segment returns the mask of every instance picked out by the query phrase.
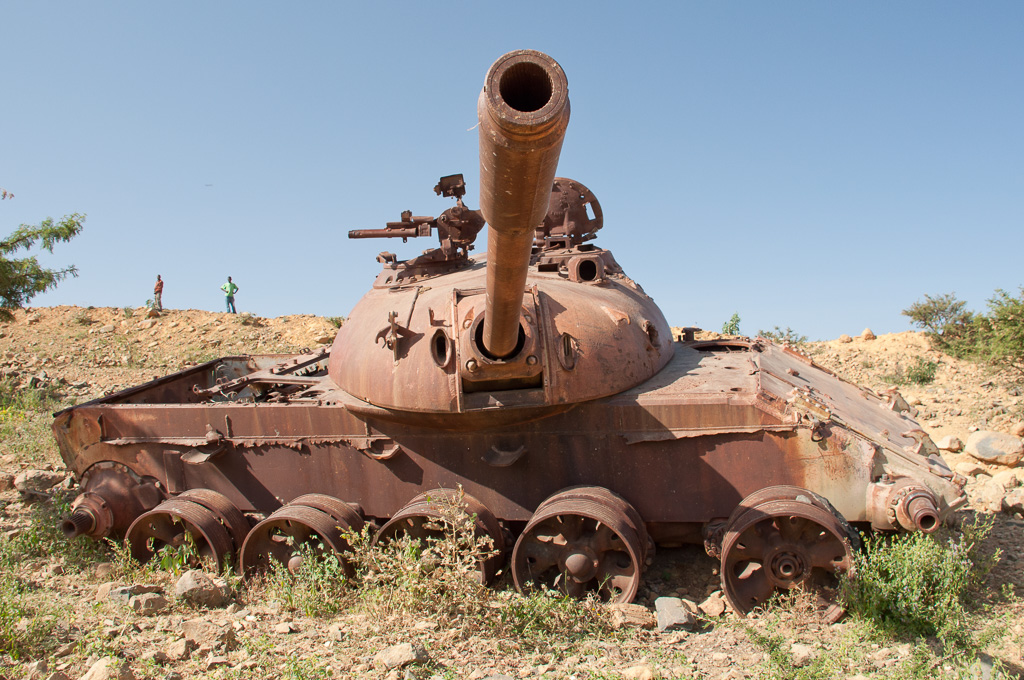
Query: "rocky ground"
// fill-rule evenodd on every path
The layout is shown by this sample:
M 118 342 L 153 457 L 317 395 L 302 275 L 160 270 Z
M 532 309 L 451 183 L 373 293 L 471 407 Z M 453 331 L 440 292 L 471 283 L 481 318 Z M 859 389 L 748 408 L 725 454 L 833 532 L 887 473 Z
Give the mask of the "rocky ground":
M 934 654 L 936 641 L 879 637 L 854 619 L 828 625 L 795 604 L 742 620 L 727 612 L 719 590 L 716 563 L 697 547 L 660 551 L 648 570 L 636 604 L 601 613 L 601 623 L 579 635 L 571 628 L 537 637 L 494 636 L 484 624 L 447 620 L 424 611 L 414 616 L 388 613 L 362 598 L 330 616 L 309 616 L 278 589 L 188 575 L 189 583 L 168 571 L 134 569 L 120 552 L 63 542 L 59 535 L 39 528 L 59 515 L 61 500 L 75 493 L 48 432 L 50 417 L 23 400 L 9 399 L 0 414 L 0 541 L 40 542 L 34 556 L 16 565 L 17 602 L 32 604 L 21 616 L 0 598 L 0 651 L 6 639 L 26 638 L 47 618 L 47 639 L 20 655 L 0 654 L 0 677 L 69 678 L 283 677 L 468 678 L 506 677 L 615 678 L 695 677 L 728 679 L 750 677 L 958 677 L 961 667 Z M 52 392 L 61 404 L 79 403 L 213 357 L 235 354 L 289 352 L 331 342 L 337 327 L 332 320 L 307 315 L 269 319 L 190 310 L 171 310 L 152 318 L 145 309 L 55 307 L 18 312 L 15 322 L 0 326 L 0 374 L 14 394 Z M 997 432 L 1020 441 L 1024 411 L 1019 380 L 937 353 L 921 334 L 907 332 L 874 338 L 868 334 L 805 346 L 814 360 L 848 379 L 880 392 L 897 384 L 931 437 L 947 446 L 946 461 L 969 477 L 970 513 L 988 514 L 996 519 L 987 547 L 1003 553 L 987 584 L 993 592 L 1006 585 L 1024 588 L 1024 523 L 1018 506 L 1024 467 L 981 460 L 958 449 L 979 432 Z M 992 614 L 1007 630 L 970 671 L 983 674 L 1000 665 L 1012 674 L 1024 671 L 1024 612 L 1013 598 L 1000 603 Z M 935 362 L 934 380 L 926 384 L 905 383 L 906 372 L 924 362 Z M 487 604 L 497 617 L 522 604 L 500 594 Z M 684 623 L 661 630 L 655 623 L 659 606 L 663 617 L 678 616 Z

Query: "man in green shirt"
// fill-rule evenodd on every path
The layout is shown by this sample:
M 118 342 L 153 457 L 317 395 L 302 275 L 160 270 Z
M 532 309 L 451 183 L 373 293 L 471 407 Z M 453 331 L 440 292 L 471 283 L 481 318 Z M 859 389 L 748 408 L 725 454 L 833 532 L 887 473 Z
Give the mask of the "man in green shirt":
M 226 297 L 227 313 L 236 313 L 234 302 L 234 295 L 240 288 L 232 282 L 232 278 L 228 275 L 227 282 L 221 286 L 221 290 L 225 292 Z

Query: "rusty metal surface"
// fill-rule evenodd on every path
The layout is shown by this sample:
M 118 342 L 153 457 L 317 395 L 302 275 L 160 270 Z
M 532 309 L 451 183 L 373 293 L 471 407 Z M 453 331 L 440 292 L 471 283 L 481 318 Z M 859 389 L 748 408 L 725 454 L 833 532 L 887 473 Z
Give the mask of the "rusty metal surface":
M 423 494 L 463 493 L 495 542 L 519 535 L 513 566 L 516 583 L 538 578 L 570 592 L 599 589 L 607 599 L 630 599 L 642 574 L 649 542 L 702 542 L 734 568 L 751 531 L 775 531 L 771 544 L 757 556 L 763 568 L 780 551 L 789 555 L 769 580 L 724 583 L 728 596 L 755 600 L 797 578 L 796 562 L 812 565 L 802 574 L 834 574 L 817 553 L 835 549 L 847 521 L 884 530 L 933 530 L 964 500 L 964 479 L 950 472 L 898 393 L 876 394 L 839 379 L 801 354 L 762 339 L 697 342 L 691 329 L 676 343 L 660 310 L 608 252 L 591 243 L 604 221 L 595 193 L 575 180 L 554 177 L 569 112 L 566 78 L 552 58 L 522 50 L 500 58 L 489 72 L 477 106 L 480 124 L 481 210 L 467 208 L 462 175 L 443 176 L 433 190 L 457 203 L 436 218 L 407 213 L 381 230 L 355 230 L 353 238 L 438 236 L 439 246 L 407 260 L 384 251 L 379 276 L 342 326 L 331 349 L 285 356 L 226 357 L 57 413 L 53 429 L 63 458 L 83 486 L 63 529 L 70 535 L 127 535 L 134 551 L 147 558 L 163 545 L 178 547 L 191 536 L 203 555 L 219 563 L 241 553 L 244 568 L 264 568 L 275 560 L 297 569 L 307 543 L 345 551 L 341 528 L 429 521 L 435 509 Z M 789 540 L 779 522 L 791 517 L 822 526 L 825 533 Z M 490 232 L 487 257 L 469 256 L 485 218 Z M 268 517 L 251 531 L 243 512 Z

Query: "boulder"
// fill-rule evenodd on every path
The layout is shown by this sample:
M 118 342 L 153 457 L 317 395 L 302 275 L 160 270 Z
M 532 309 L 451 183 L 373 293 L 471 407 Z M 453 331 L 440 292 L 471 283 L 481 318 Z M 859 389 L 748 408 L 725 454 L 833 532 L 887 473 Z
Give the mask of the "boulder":
M 1005 494 L 1002 502 L 1003 510 L 1007 512 L 1024 514 L 1024 488 L 1018 488 L 1012 490 Z
M 657 626 L 659 631 L 664 631 L 672 629 L 681 629 L 692 630 L 696 624 L 696 619 L 679 597 L 660 597 L 655 600 L 655 606 L 657 617 Z
M 192 642 L 198 647 L 217 647 L 223 645 L 225 649 L 230 650 L 234 648 L 237 643 L 234 630 L 228 623 L 217 623 L 204 619 L 193 619 L 182 622 L 180 630 L 184 637 Z
M 792 662 L 795 667 L 802 667 L 808 665 L 816 655 L 816 649 L 810 645 L 799 643 L 793 643 L 790 648 L 792 658 Z
M 970 477 L 981 475 L 988 475 L 988 470 L 984 466 L 977 462 L 972 460 L 966 460 L 957 463 L 952 467 L 956 472 L 962 475 Z
M 157 593 L 146 593 L 141 595 L 133 596 L 129 599 L 128 604 L 137 614 L 144 616 L 150 616 L 161 613 L 167 608 L 168 602 L 165 597 Z
M 963 442 L 957 437 L 952 435 L 948 435 L 941 438 L 936 444 L 939 449 L 956 453 L 963 450 Z
M 867 341 L 871 341 L 876 339 L 876 335 L 872 331 L 870 328 L 865 328 L 862 332 L 860 336 L 862 340 Z
M 429 660 L 429 656 L 424 647 L 419 643 L 401 643 L 382 650 L 374 656 L 374 665 L 385 670 L 390 670 L 403 667 L 412 663 L 425 663 Z
M 1024 476 L 1024 469 L 1018 468 L 1002 470 L 992 476 L 992 482 L 1000 485 L 1004 490 L 1008 490 L 1016 488 L 1022 485 L 1021 477 Z
M 612 627 L 617 630 L 627 626 L 648 629 L 654 628 L 655 618 L 647 607 L 632 603 L 605 604 L 605 609 L 609 611 Z
M 726 604 L 720 591 L 718 591 L 709 596 L 706 600 L 699 605 L 699 609 L 706 615 L 712 618 L 720 616 L 726 611 Z
M 853 339 L 850 335 L 846 334 L 843 334 L 839 336 L 838 340 L 839 342 L 844 344 L 851 343 Z
M 173 660 L 179 661 L 183 661 L 188 659 L 192 651 L 196 648 L 196 644 L 191 640 L 184 638 L 173 643 L 169 646 L 166 652 L 166 656 Z
M 194 605 L 214 608 L 222 606 L 229 600 L 225 591 L 227 584 L 223 583 L 224 589 L 202 570 L 188 570 L 178 580 L 175 586 L 175 595 Z
M 989 512 L 998 513 L 1002 511 L 1005 491 L 1001 485 L 989 480 L 979 486 L 978 494 L 982 506 Z
M 978 460 L 1010 467 L 1018 465 L 1024 456 L 1024 445 L 1020 438 L 1007 434 L 984 430 L 980 430 L 970 435 L 965 448 L 966 453 Z
M 1011 434 L 1017 437 L 1024 437 L 1024 422 L 1017 422 L 1011 426 L 1010 430 Z
M 40 470 L 27 470 L 18 474 L 14 479 L 14 486 L 23 493 L 42 493 L 47 491 L 64 480 L 66 476 L 66 473 L 52 471 Z
M 14 482 L 15 476 L 5 472 L 0 472 L 0 492 L 7 491 L 16 488 Z
M 644 663 L 628 667 L 621 671 L 621 677 L 625 680 L 653 680 L 659 676 L 655 674 L 653 667 L 649 664 Z

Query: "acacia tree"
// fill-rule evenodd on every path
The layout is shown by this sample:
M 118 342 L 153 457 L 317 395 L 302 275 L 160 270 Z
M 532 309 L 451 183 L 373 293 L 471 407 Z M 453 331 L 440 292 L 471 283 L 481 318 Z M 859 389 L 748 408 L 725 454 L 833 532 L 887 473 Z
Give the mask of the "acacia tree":
M 69 241 L 81 231 L 86 216 L 76 213 L 63 217 L 58 223 L 49 217 L 38 225 L 22 225 L 6 239 L 0 242 L 0 322 L 13 320 L 13 310 L 23 307 L 31 298 L 56 286 L 58 282 L 69 276 L 77 277 L 77 270 L 73 265 L 60 269 L 49 269 L 40 265 L 35 256 L 16 258 L 9 256 L 20 251 L 28 251 L 36 245 L 52 253 L 56 243 Z

